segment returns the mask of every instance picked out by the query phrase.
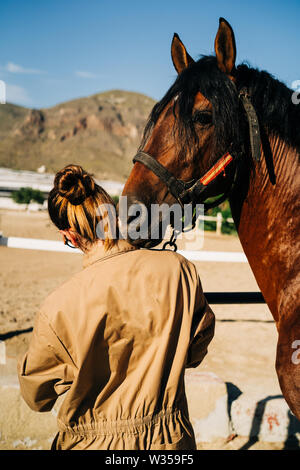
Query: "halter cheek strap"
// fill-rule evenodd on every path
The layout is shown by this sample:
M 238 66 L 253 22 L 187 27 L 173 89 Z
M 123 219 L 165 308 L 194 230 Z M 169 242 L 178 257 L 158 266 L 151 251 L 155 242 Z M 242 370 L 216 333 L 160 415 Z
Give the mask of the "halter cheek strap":
M 254 107 L 251 102 L 250 95 L 245 87 L 240 90 L 239 94 L 239 98 L 240 98 L 243 106 L 246 113 L 249 126 L 249 133 L 251 149 L 252 157 L 256 162 L 260 162 L 261 146 L 261 141 L 259 123 L 257 115 Z
M 204 202 L 205 198 L 203 195 L 207 188 L 222 172 L 225 174 L 225 168 L 233 161 L 233 157 L 228 152 L 224 155 L 198 180 L 193 180 L 186 182 L 177 178 L 168 170 L 150 155 L 145 152 L 141 151 L 136 154 L 132 162 L 140 162 L 153 172 L 159 179 L 165 183 L 173 197 L 179 201 L 181 205 L 193 202 Z
M 207 188 L 217 177 L 220 173 L 225 172 L 225 168 L 234 160 L 230 153 L 225 154 L 198 180 L 193 180 L 186 182 L 177 178 L 150 155 L 145 152 L 139 151 L 134 158 L 133 162 L 139 162 L 143 164 L 155 174 L 160 180 L 164 182 L 175 199 L 182 205 L 192 203 L 203 203 L 206 199 L 205 194 Z M 259 123 L 256 112 L 251 102 L 249 93 L 246 88 L 242 88 L 238 94 L 246 114 L 249 126 L 249 133 L 252 157 L 257 163 L 260 160 L 261 146 Z M 217 200 L 209 204 L 205 204 L 205 210 L 217 206 L 227 198 L 228 194 L 224 194 Z M 236 166 L 234 181 L 235 182 L 237 170 Z

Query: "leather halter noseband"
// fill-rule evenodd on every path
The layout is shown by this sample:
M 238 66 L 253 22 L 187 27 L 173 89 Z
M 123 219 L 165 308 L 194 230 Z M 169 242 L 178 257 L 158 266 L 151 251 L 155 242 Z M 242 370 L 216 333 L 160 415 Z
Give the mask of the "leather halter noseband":
M 168 170 L 153 157 L 149 154 L 143 151 L 139 151 L 133 159 L 133 162 L 139 162 L 143 164 L 149 169 L 165 183 L 169 191 L 173 196 L 181 205 L 193 203 L 204 203 L 206 198 L 205 193 L 208 187 L 222 171 L 225 175 L 225 168 L 235 160 L 231 154 L 227 152 L 198 180 L 185 181 L 178 179 Z M 251 102 L 247 90 L 244 88 L 238 93 L 246 113 L 249 125 L 249 132 L 252 156 L 255 161 L 260 161 L 260 137 L 259 122 L 254 108 Z M 205 211 L 220 204 L 228 197 L 228 193 L 223 195 L 215 201 L 209 204 L 205 204 Z M 236 178 L 236 169 L 233 184 Z
M 142 163 L 164 182 L 173 196 L 182 206 L 185 204 L 189 204 L 197 201 L 199 203 L 207 199 L 203 195 L 209 184 L 213 182 L 216 177 L 221 173 L 225 173 L 225 168 L 233 161 L 233 157 L 228 152 L 224 155 L 215 163 L 211 169 L 207 172 L 198 180 L 193 180 L 186 182 L 175 177 L 162 165 L 150 155 L 146 152 L 140 151 L 134 156 L 133 163 L 138 162 Z

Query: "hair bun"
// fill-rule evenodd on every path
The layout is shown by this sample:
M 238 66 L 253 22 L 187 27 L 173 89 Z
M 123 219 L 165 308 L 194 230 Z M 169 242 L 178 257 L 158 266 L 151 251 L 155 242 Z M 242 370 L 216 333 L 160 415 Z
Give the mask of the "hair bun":
M 60 195 L 68 200 L 71 204 L 76 205 L 82 204 L 85 200 L 85 199 L 93 194 L 95 187 L 95 183 L 92 177 L 88 173 L 83 170 L 81 166 L 77 165 L 69 165 L 57 173 L 54 181 L 54 185 L 57 189 Z

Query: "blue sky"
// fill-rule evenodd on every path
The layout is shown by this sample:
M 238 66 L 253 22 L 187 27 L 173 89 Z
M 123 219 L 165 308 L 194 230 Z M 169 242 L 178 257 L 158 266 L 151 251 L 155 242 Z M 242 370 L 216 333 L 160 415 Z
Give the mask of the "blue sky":
M 170 46 L 174 31 L 178 33 L 193 58 L 212 53 L 220 15 L 226 18 L 234 29 L 237 46 L 237 63 L 246 60 L 252 65 L 268 71 L 291 87 L 292 82 L 300 79 L 299 55 L 300 35 L 299 30 L 300 0 L 254 0 L 249 1 L 227 0 L 184 0 L 138 0 L 1 0 L 1 26 L 0 79 L 6 82 L 7 90 L 7 101 L 30 107 L 48 107 L 64 101 L 116 88 L 140 92 L 159 100 L 176 77 L 170 54 Z

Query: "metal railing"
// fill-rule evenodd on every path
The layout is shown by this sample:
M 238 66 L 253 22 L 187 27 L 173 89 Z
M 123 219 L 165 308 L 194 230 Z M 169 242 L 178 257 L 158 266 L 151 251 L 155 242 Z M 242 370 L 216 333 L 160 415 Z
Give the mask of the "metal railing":
M 261 292 L 208 292 L 204 294 L 209 304 L 261 304 L 266 302 Z

